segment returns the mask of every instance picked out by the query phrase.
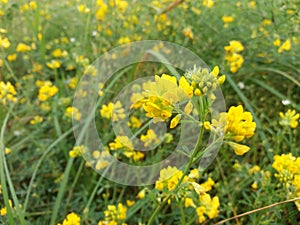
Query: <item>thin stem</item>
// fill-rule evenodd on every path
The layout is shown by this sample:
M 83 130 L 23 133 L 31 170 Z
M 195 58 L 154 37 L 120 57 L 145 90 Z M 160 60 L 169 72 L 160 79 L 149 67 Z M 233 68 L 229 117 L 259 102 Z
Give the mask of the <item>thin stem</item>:
M 287 203 L 296 201 L 300 200 L 300 197 L 296 197 L 298 198 L 290 199 L 285 201 L 273 203 L 273 204 L 266 206 L 256 209 L 240 214 L 233 217 L 231 217 L 227 219 L 220 221 L 219 222 L 214 224 L 215 225 L 219 225 L 234 219 L 248 215 L 249 215 L 256 212 L 270 208 L 271 208 L 275 206 Z

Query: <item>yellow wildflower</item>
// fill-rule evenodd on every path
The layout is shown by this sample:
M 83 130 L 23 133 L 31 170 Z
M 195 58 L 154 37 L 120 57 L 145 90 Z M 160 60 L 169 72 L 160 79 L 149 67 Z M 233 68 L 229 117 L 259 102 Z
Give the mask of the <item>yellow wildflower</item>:
M 291 48 L 291 43 L 290 39 L 288 39 L 279 47 L 278 52 L 279 53 L 280 53 L 284 51 L 289 51 Z
M 160 140 L 158 139 L 156 134 L 154 130 L 150 129 L 148 129 L 146 135 L 141 135 L 140 139 L 144 142 L 144 145 L 145 147 L 150 146 L 154 144 L 159 144 L 160 142 Z
M 117 101 L 115 104 L 111 102 L 107 105 L 103 105 L 100 111 L 101 116 L 108 119 L 112 118 L 112 121 L 116 122 L 117 121 L 121 119 L 124 119 L 125 117 L 124 108 L 123 110 L 122 105 L 120 101 Z
M 40 87 L 39 91 L 38 98 L 40 101 L 45 101 L 50 98 L 54 96 L 58 92 L 58 88 L 55 86 L 49 81 L 47 83 L 46 81 L 44 85 Z
M 81 117 L 81 113 L 79 111 L 76 107 L 68 107 L 65 112 L 65 116 L 70 118 L 74 118 L 75 120 L 80 121 Z
M 86 150 L 86 149 L 84 145 L 80 145 L 82 146 L 74 146 L 72 150 L 69 151 L 69 156 L 72 158 L 74 158 L 82 155 Z
M 235 19 L 231 16 L 222 16 L 222 20 L 224 24 L 225 29 L 227 26 L 228 28 L 228 24 L 233 22 L 234 20 Z
M 1 47 L 5 48 L 9 48 L 10 46 L 10 42 L 8 38 L 2 38 L 1 34 L 0 37 L 0 48 L 3 48 Z
M 40 116 L 36 116 L 32 119 L 31 119 L 29 123 L 32 125 L 41 123 L 43 120 L 44 119 Z
M 55 69 L 60 68 L 61 64 L 60 61 L 56 60 L 51 60 L 51 61 L 46 63 L 47 66 L 51 69 Z
M 292 128 L 296 128 L 298 126 L 299 122 L 298 122 L 300 115 L 298 112 L 297 114 L 295 110 L 291 110 L 289 109 L 286 113 L 280 112 L 279 114 L 281 118 L 280 123 L 279 121 L 280 125 L 285 126 L 290 126 Z
M 7 101 L 15 103 L 17 102 L 17 98 L 15 97 L 17 93 L 16 92 L 14 86 L 9 82 L 5 83 L 2 81 L 0 81 L 0 103 L 1 101 L 3 105 L 6 105 L 7 103 Z
M 161 191 L 166 188 L 167 189 L 170 191 L 174 189 L 177 185 L 179 180 L 180 180 L 183 175 L 183 172 L 179 170 L 175 167 L 168 166 L 168 167 L 161 170 L 159 179 L 156 181 L 155 185 L 155 189 L 156 189 Z
M 193 31 L 192 31 L 191 27 L 188 27 L 186 28 L 182 31 L 184 36 L 190 39 L 193 39 L 194 37 Z
M 23 43 L 19 43 L 16 48 L 16 51 L 19 52 L 26 52 L 31 50 L 31 47 L 30 46 Z
M 214 6 L 214 1 L 212 0 L 203 0 L 202 2 L 203 6 L 208 7 L 206 8 L 210 8 Z
M 70 213 L 69 213 L 65 219 L 64 218 L 63 224 L 58 223 L 60 224 L 57 225 L 80 225 L 80 220 L 81 220 L 79 216 L 73 212 L 72 212 Z

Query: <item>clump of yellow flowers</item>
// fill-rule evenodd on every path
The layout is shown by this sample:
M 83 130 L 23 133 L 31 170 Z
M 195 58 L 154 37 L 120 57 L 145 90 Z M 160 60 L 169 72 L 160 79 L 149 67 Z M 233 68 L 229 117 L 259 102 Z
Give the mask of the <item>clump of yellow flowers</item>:
M 81 220 L 79 216 L 76 213 L 72 212 L 70 213 L 69 213 L 65 219 L 64 219 L 62 224 L 60 223 L 56 224 L 59 225 L 80 225 L 80 220 Z
M 98 222 L 98 225 L 115 225 L 120 224 L 125 225 L 127 224 L 122 222 L 126 219 L 127 207 L 125 206 L 121 203 L 119 203 L 117 207 L 114 205 L 108 205 L 107 210 L 104 211 L 105 219 Z
M 37 82 L 37 84 L 35 84 L 41 88 L 39 88 L 38 99 L 41 101 L 45 101 L 54 96 L 58 92 L 58 88 L 54 85 L 53 85 L 51 81 L 44 81 L 46 82 L 40 81 L 42 82 Z
M 274 161 L 272 165 L 272 166 L 278 173 L 275 174 L 275 177 L 284 185 L 287 190 L 288 198 L 299 197 L 300 197 L 300 157 L 296 157 L 289 153 L 290 154 L 275 155 L 274 157 Z M 300 201 L 296 201 L 295 203 L 298 208 L 299 212 L 300 210 Z
M 219 211 L 218 209 L 220 205 L 218 196 L 211 197 L 207 192 L 211 190 L 215 183 L 210 177 L 206 182 L 199 184 L 197 181 L 200 177 L 198 169 L 192 169 L 188 175 L 184 175 L 184 173 L 180 170 L 175 167 L 168 166 L 168 167 L 161 170 L 159 179 L 155 182 L 155 188 L 161 192 L 158 195 L 160 200 L 168 197 L 169 195 L 168 204 L 169 204 L 176 199 L 186 208 L 190 207 L 194 208 L 198 216 L 199 222 L 200 224 L 206 220 L 205 214 L 210 219 L 214 218 L 218 215 Z M 178 188 L 178 192 L 172 192 L 177 188 Z
M 16 94 L 17 94 L 15 89 L 13 85 L 9 82 L 5 83 L 2 80 L 0 83 L 0 102 L 4 105 L 6 105 L 8 101 L 13 103 L 17 102 Z
M 233 149 L 236 155 L 242 155 L 249 151 L 250 148 L 248 146 L 236 143 L 236 142 L 240 142 L 244 140 L 253 136 L 256 128 L 256 123 L 252 121 L 254 120 L 250 112 L 245 112 L 242 105 L 236 107 L 234 106 L 230 107 L 229 111 L 220 113 L 218 120 L 212 118 L 212 122 L 205 122 L 204 124 L 205 128 L 214 132 L 220 135 L 224 135 L 225 140 Z
M 281 126 L 295 128 L 297 127 L 299 123 L 298 121 L 300 117 L 300 114 L 298 113 L 294 110 L 289 109 L 288 111 L 284 113 L 282 112 L 279 113 L 279 115 L 281 119 L 279 122 Z
M 229 62 L 230 66 L 230 70 L 232 73 L 236 73 L 240 68 L 242 65 L 244 61 L 244 59 L 242 55 L 239 53 L 242 52 L 244 49 L 244 47 L 241 42 L 236 40 L 231 40 L 233 41 L 230 41 L 229 45 L 224 47 L 225 53 L 226 51 L 225 60 Z

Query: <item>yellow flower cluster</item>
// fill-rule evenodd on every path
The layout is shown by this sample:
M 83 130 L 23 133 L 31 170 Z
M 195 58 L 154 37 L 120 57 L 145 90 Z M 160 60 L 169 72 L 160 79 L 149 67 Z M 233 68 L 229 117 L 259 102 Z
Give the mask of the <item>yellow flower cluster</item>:
M 242 142 L 245 138 L 249 138 L 253 136 L 256 128 L 256 123 L 252 121 L 254 120 L 250 112 L 244 112 L 244 108 L 240 105 L 236 107 L 234 106 L 230 107 L 229 111 L 227 112 L 220 113 L 218 120 L 212 118 L 212 123 L 206 122 L 204 124 L 205 128 L 219 134 L 224 135 L 225 140 L 227 140 L 229 145 L 233 148 L 234 152 L 238 155 L 242 155 L 249 151 L 249 147 L 245 145 L 234 143 L 237 142 Z M 233 140 L 234 142 L 230 141 Z
M 96 19 L 100 21 L 104 20 L 106 14 L 108 10 L 108 8 L 107 4 L 105 4 L 103 0 L 97 0 L 96 4 L 97 8 L 96 15 Z
M 195 67 L 191 70 L 187 71 L 184 75 L 191 85 L 192 87 L 192 92 L 195 96 L 199 96 L 206 95 L 209 99 L 213 100 L 215 99 L 215 95 L 213 93 L 219 85 L 223 84 L 226 78 L 226 76 L 225 75 L 219 76 L 219 67 L 215 66 L 213 70 L 210 73 L 209 70 L 205 68 L 199 68 Z
M 202 3 L 202 5 L 208 8 L 212 8 L 214 5 L 214 0 L 203 0 Z
M 13 85 L 9 82 L 5 83 L 2 81 L 0 81 L 0 102 L 4 105 L 6 105 L 8 101 L 13 103 L 17 102 L 16 94 L 17 94 L 15 89 Z
M 291 48 L 291 43 L 290 39 L 287 39 L 281 46 L 281 42 L 280 39 L 277 39 L 273 42 L 274 46 L 279 46 L 278 51 L 278 53 L 282 53 L 284 51 L 289 51 Z
M 41 123 L 43 120 L 44 119 L 40 116 L 34 116 L 33 120 L 32 118 L 29 123 L 32 125 Z
M 31 50 L 31 47 L 30 46 L 23 43 L 19 43 L 16 48 L 16 51 L 19 52 L 26 52 Z
M 98 225 L 117 225 L 119 224 L 126 225 L 126 223 L 122 223 L 122 221 L 126 219 L 127 207 L 125 206 L 121 203 L 119 203 L 117 207 L 114 205 L 108 205 L 107 210 L 104 211 L 105 219 L 106 220 L 100 221 L 99 220 Z
M 179 189 L 177 193 L 177 197 L 184 202 L 185 207 L 194 207 L 197 214 L 200 224 L 206 220 L 205 214 L 211 219 L 217 216 L 219 212 L 218 209 L 220 205 L 218 196 L 211 197 L 207 192 L 211 190 L 215 183 L 210 177 L 206 182 L 200 184 L 195 181 L 199 178 L 199 173 L 197 169 L 190 170 L 190 173 L 182 178 L 183 172 L 175 167 L 168 166 L 168 167 L 161 170 L 159 179 L 155 182 L 155 189 L 162 191 L 164 197 L 178 186 L 178 182 L 183 179 Z M 168 201 L 169 205 L 171 202 L 171 198 Z M 196 198 L 195 194 L 196 192 Z
M 39 91 L 38 95 L 38 99 L 41 101 L 45 101 L 50 98 L 54 96 L 58 91 L 58 88 L 49 81 L 45 81 L 40 84 L 38 84 L 38 86 L 41 85 Z
M 3 48 L 9 48 L 10 46 L 10 42 L 8 38 L 5 38 L 0 35 L 0 49 Z
M 231 24 L 234 20 L 235 19 L 231 16 L 222 16 L 222 20 L 224 24 L 224 28 L 227 28 L 229 24 L 230 22 Z
M 70 213 L 69 213 L 65 219 L 64 219 L 62 224 L 60 223 L 56 224 L 59 225 L 80 225 L 80 220 L 81 220 L 79 216 L 76 213 L 72 212 Z
M 123 155 L 124 155 L 128 158 L 133 158 L 134 161 L 140 160 L 140 159 L 144 158 L 144 154 L 141 152 L 135 151 L 131 140 L 126 136 L 117 136 L 114 141 L 114 142 L 109 143 L 109 146 L 110 150 L 114 151 L 115 150 L 121 150 Z
M 275 176 L 284 186 L 290 190 L 288 194 L 291 195 L 288 197 L 300 197 L 300 157 L 296 157 L 289 153 L 290 154 L 275 155 L 274 157 L 274 161 L 272 165 L 272 166 L 278 173 L 275 174 Z M 300 201 L 296 201 L 296 207 L 297 205 L 299 212 L 300 210 Z
M 111 155 L 108 150 L 109 149 L 104 149 L 104 150 L 100 152 L 101 151 L 97 150 L 93 151 L 92 155 L 95 160 L 95 169 L 97 170 L 101 170 L 107 167 L 110 163 L 109 158 L 110 160 Z
M 192 97 L 193 95 L 193 89 L 191 85 L 187 81 L 185 77 L 181 77 L 178 85 L 177 82 L 176 77 L 164 74 L 160 77 L 155 74 L 155 81 L 143 84 L 144 93 L 136 93 L 135 97 L 136 101 L 132 104 L 131 108 L 142 108 L 146 111 L 146 116 L 150 118 L 154 118 L 154 122 L 165 120 L 169 119 L 172 115 L 174 105 L 179 103 Z
M 81 145 L 82 146 L 74 146 L 72 150 L 69 151 L 69 156 L 72 158 L 78 157 L 82 155 L 86 150 L 85 146 Z
M 117 7 L 118 10 L 123 13 L 124 12 L 125 12 L 128 6 L 128 2 L 124 0 L 110 0 L 109 4 L 110 4 L 111 7 Z
M 125 117 L 124 108 L 123 110 L 122 105 L 120 101 L 117 101 L 115 104 L 111 102 L 107 105 L 103 105 L 100 111 L 101 116 L 108 119 L 112 118 L 112 121 L 116 122 L 117 121 L 121 119 L 124 119 Z
M 158 139 L 156 134 L 154 130 L 150 129 L 148 129 L 146 135 L 141 135 L 140 139 L 144 142 L 144 145 L 145 147 L 150 146 L 154 144 L 155 145 L 160 143 L 160 140 Z
M 78 121 L 80 121 L 81 117 L 81 114 L 79 110 L 75 107 L 67 107 L 66 111 L 65 112 L 65 116 L 69 118 L 73 118 Z
M 298 121 L 300 117 L 300 114 L 295 111 L 296 110 L 291 110 L 289 109 L 286 113 L 280 112 L 279 115 L 281 118 L 280 123 L 279 121 L 280 125 L 285 126 L 290 126 L 291 128 L 295 128 L 297 127 L 299 123 Z
M 7 213 L 7 207 L 4 207 L 0 209 L 0 214 L 1 216 L 5 216 Z M 8 202 L 11 209 L 12 207 L 12 201 L 9 199 Z
M 236 73 L 242 65 L 244 61 L 244 59 L 242 55 L 238 53 L 243 52 L 244 48 L 241 42 L 240 41 L 232 40 L 229 45 L 224 47 L 225 53 L 226 51 L 225 60 L 229 62 L 230 66 L 230 70 L 232 73 Z
M 49 67 L 51 69 L 58 69 L 61 65 L 60 61 L 56 60 L 51 60 L 51 61 L 46 63 L 47 67 Z

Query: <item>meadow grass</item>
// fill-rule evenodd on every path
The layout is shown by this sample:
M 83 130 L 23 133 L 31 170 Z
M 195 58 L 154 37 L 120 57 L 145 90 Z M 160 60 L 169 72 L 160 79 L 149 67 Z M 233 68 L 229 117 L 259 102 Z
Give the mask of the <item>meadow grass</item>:
M 288 224 L 297 225 L 300 220 L 300 134 L 298 125 L 300 108 L 299 98 L 300 92 L 300 3 L 296 0 L 229 1 L 225 0 L 182 1 L 86 0 L 45 1 L 0 0 L 0 182 L 0 224 L 87 224 Z M 115 158 L 121 162 L 140 167 L 161 162 L 173 152 L 187 158 L 187 163 L 180 168 L 164 166 L 154 183 L 146 183 L 152 174 L 141 174 L 139 180 L 147 185 L 127 185 L 108 179 L 110 173 L 123 177 L 105 160 Z M 157 40 L 158 44 L 140 56 L 141 62 L 135 62 L 117 71 L 107 80 L 92 75 L 101 72 L 99 57 L 103 56 L 110 57 L 105 69 L 114 68 L 118 61 L 130 56 L 130 51 L 122 51 L 118 54 L 104 54 L 119 46 L 137 42 L 144 40 Z M 179 67 L 167 63 L 177 56 L 168 52 L 167 41 L 190 50 L 207 64 L 209 71 L 197 70 L 184 71 Z M 210 91 L 214 83 L 221 87 L 226 106 L 223 113 L 213 116 L 213 98 Z M 193 149 L 184 148 L 176 149 L 182 137 L 180 128 L 190 123 L 191 133 L 197 130 L 197 139 L 187 135 L 185 142 L 195 144 Z M 79 111 L 73 104 L 74 99 L 90 95 L 96 90 L 97 97 L 93 110 L 82 98 L 82 105 L 86 104 L 86 111 Z M 166 121 L 167 130 L 164 135 L 159 129 L 151 133 L 149 126 L 156 117 Z M 153 86 L 142 83 L 132 86 L 128 93 L 123 87 L 145 77 L 152 77 Z M 138 139 L 144 148 L 152 148 L 149 152 L 133 151 L 133 139 Z M 119 104 L 112 100 L 123 92 L 129 95 Z M 90 125 L 94 116 L 98 134 L 90 133 Z M 143 101 L 129 102 L 132 95 L 143 97 Z M 99 136 L 103 143 L 102 147 L 90 141 Z M 189 59 L 181 56 L 178 52 L 182 65 L 189 64 Z M 201 169 L 198 162 L 202 159 L 207 167 Z M 221 115 L 225 116 L 225 128 L 221 126 Z M 124 172 L 124 180 L 128 179 L 128 184 L 132 177 Z M 84 86 L 84 81 L 96 81 L 89 86 Z M 130 130 L 132 137 L 125 137 L 124 132 Z M 219 152 L 215 150 L 220 145 L 220 139 L 224 141 Z M 125 101 L 133 105 L 126 108 Z M 162 88 L 167 95 L 159 94 Z M 82 89 L 78 89 L 78 84 L 83 84 Z M 149 96 L 143 90 L 154 94 Z

